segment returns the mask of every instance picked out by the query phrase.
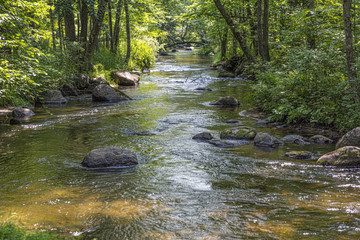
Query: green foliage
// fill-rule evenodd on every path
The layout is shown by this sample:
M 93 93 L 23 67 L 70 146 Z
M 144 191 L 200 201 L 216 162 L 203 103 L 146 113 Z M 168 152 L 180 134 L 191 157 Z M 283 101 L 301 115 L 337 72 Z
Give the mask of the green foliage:
M 143 37 L 140 39 L 133 39 L 131 43 L 131 55 L 130 60 L 126 68 L 130 70 L 136 69 L 141 70 L 150 68 L 155 61 L 156 59 L 156 55 L 160 47 L 158 42 L 154 39 L 149 37 Z M 123 43 L 120 47 L 120 55 L 124 56 L 126 55 L 126 51 L 125 42 L 123 42 Z
M 26 230 L 16 226 L 16 225 L 9 222 L 5 222 L 1 224 L 0 225 L 0 240 L 62 240 L 66 238 L 64 238 L 59 236 L 48 234 L 50 233 L 35 231 L 30 231 L 32 232 L 26 231 Z M 73 239 L 75 238 L 70 238 Z
M 355 103 L 353 98 L 349 97 L 349 86 L 345 80 L 344 71 L 344 64 L 345 60 L 343 54 L 335 50 L 324 52 L 326 51 L 303 49 L 291 49 L 281 61 L 268 63 L 266 71 L 257 74 L 258 83 L 253 86 L 254 94 L 254 103 L 263 110 L 271 114 L 271 119 L 279 121 L 285 121 L 289 123 L 301 123 L 303 122 L 336 126 L 341 130 L 345 130 L 360 125 L 359 114 L 354 112 L 360 108 Z

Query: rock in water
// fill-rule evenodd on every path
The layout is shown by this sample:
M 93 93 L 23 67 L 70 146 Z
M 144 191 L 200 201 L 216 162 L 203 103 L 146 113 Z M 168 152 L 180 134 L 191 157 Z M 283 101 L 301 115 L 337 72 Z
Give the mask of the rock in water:
M 19 107 L 21 108 L 15 108 L 12 112 L 12 114 L 13 118 L 18 119 L 24 119 L 29 118 L 35 115 L 35 113 L 31 110 L 27 108 L 23 108 Z
M 280 140 L 287 142 L 296 144 L 301 145 L 307 145 L 311 143 L 305 141 L 303 137 L 299 135 L 288 135 L 284 137 Z
M 113 77 L 114 82 L 121 86 L 134 86 L 138 84 L 139 84 L 140 76 L 136 74 L 133 74 L 127 71 L 119 70 L 118 71 L 114 71 L 112 74 L 112 79 Z
M 91 91 L 93 91 L 93 89 L 94 89 L 99 85 L 103 84 L 108 85 L 110 85 L 106 79 L 101 77 L 97 77 L 99 78 L 93 78 L 89 80 L 89 85 L 88 89 Z
M 202 141 L 208 141 L 214 138 L 213 137 L 211 134 L 212 133 L 204 132 L 202 133 L 196 134 L 196 135 L 192 137 L 192 139 Z
M 71 84 L 64 84 L 61 89 L 61 91 L 63 95 L 63 96 L 67 97 L 72 96 L 78 96 L 79 94 L 76 88 Z
M 292 152 L 288 152 L 283 155 L 290 158 L 299 159 L 314 159 L 315 157 L 313 153 L 306 151 L 290 151 Z
M 75 74 L 74 79 L 75 87 L 76 85 L 77 89 L 83 90 L 89 87 L 89 85 L 90 77 L 88 75 L 84 74 Z
M 346 146 L 355 146 L 360 147 L 360 127 L 357 127 L 348 132 L 338 141 L 336 145 L 336 149 Z
M 234 128 L 222 131 L 220 134 L 220 138 L 222 139 L 233 140 L 252 140 L 254 139 L 256 135 L 256 131 L 252 128 L 246 127 L 236 127 L 238 128 Z
M 136 165 L 138 164 L 138 162 L 136 154 L 130 151 L 114 147 L 107 147 L 109 148 L 97 149 L 93 150 L 86 155 L 81 164 L 86 167 L 91 168 L 97 168 L 116 167 L 120 167 Z
M 116 102 L 128 100 L 129 99 L 123 96 L 118 92 L 110 86 L 105 84 L 99 84 L 92 92 L 92 97 L 93 101 L 98 102 Z
M 345 146 L 334 151 L 326 154 L 319 158 L 317 162 L 319 164 L 321 164 L 326 166 L 330 166 L 351 167 L 360 167 L 360 148 L 355 146 Z
M 50 104 L 59 105 L 67 103 L 67 100 L 63 97 L 62 93 L 58 90 L 49 90 L 47 91 L 42 93 L 42 98 L 41 102 L 44 104 Z
M 228 96 L 224 97 L 223 97 L 215 101 L 210 103 L 210 105 L 214 105 L 224 107 L 235 107 L 240 105 L 239 101 L 234 97 Z
M 315 135 L 311 137 L 310 136 L 309 141 L 319 144 L 329 144 L 333 142 L 334 141 L 324 136 L 320 135 Z
M 254 144 L 257 146 L 264 147 L 270 147 L 274 148 L 280 146 L 282 146 L 284 143 L 276 138 L 267 133 L 258 133 L 255 138 L 254 140 Z

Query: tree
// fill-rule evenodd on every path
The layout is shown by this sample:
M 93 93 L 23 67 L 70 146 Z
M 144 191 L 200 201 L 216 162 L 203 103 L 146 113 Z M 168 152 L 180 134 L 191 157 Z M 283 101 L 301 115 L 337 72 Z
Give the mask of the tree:
M 128 63 L 130 59 L 131 49 L 131 41 L 130 24 L 130 18 L 129 11 L 128 0 L 124 0 L 124 4 L 126 17 L 126 26 L 127 46 L 127 50 L 126 55 L 125 62 Z
M 238 30 L 236 25 L 220 1 L 221 0 L 213 0 L 217 8 L 225 20 L 228 25 L 234 36 L 237 40 L 244 54 L 248 61 L 252 63 L 256 63 L 256 60 L 254 56 L 247 45 L 246 39 L 244 34 L 241 34 Z

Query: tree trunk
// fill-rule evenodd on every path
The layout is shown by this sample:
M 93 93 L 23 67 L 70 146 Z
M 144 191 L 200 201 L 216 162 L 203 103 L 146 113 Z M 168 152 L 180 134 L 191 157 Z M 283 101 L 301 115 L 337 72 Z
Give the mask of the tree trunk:
M 309 49 L 316 49 L 316 37 L 314 27 L 313 17 L 314 19 L 313 12 L 312 12 L 315 8 L 315 0 L 306 0 L 304 4 L 309 11 L 308 15 L 306 16 L 310 19 L 307 24 L 308 26 L 308 30 L 306 35 L 307 39 L 307 42 Z
M 60 51 L 63 51 L 63 34 L 62 19 L 61 13 L 59 10 L 58 19 L 58 34 L 60 46 Z
M 125 63 L 128 63 L 130 59 L 131 51 L 131 41 L 130 24 L 130 20 L 128 4 L 128 0 L 124 0 L 125 5 L 126 22 L 126 26 L 127 44 L 127 51 L 125 61 Z
M 222 37 L 220 37 L 221 51 L 221 61 L 225 61 L 226 60 L 227 50 L 228 34 L 228 29 L 226 29 L 226 30 Z
M 113 40 L 114 44 L 114 49 L 112 49 L 112 52 L 115 53 L 117 52 L 119 42 L 120 26 L 120 21 L 123 4 L 123 0 L 118 0 L 116 11 L 116 16 L 114 28 Z
M 242 50 L 245 56 L 249 62 L 256 63 L 256 60 L 254 56 L 247 45 L 246 40 L 240 33 L 237 29 L 234 22 L 224 7 L 220 1 L 221 0 L 213 0 L 216 6 L 223 17 L 229 26 L 231 31 L 239 43 Z
M 232 41 L 232 56 L 236 56 L 237 54 L 237 42 L 235 37 L 233 35 L 232 38 L 233 36 Z
M 96 47 L 98 42 L 98 38 L 105 13 L 108 0 L 99 0 L 97 16 L 93 20 L 94 23 L 89 37 L 89 41 L 86 48 L 86 52 L 85 65 L 86 70 L 91 71 L 93 70 L 93 63 L 92 65 L 95 49 Z
M 259 55 L 260 55 L 262 61 L 264 62 L 265 59 L 264 54 L 264 49 L 263 36 L 263 32 L 262 15 L 262 0 L 258 0 L 257 3 L 256 13 L 257 17 L 257 38 Z
M 80 42 L 85 44 L 87 42 L 88 26 L 88 17 L 89 15 L 88 10 L 88 6 L 86 2 L 86 0 L 80 0 L 81 4 L 80 15 L 81 28 L 80 37 Z
M 52 38 L 53 50 L 56 50 L 56 39 L 55 32 L 54 19 L 53 12 L 51 8 L 50 9 L 50 16 L 51 26 Z
M 346 57 L 347 59 L 347 70 L 349 79 L 356 79 L 357 75 L 355 68 L 355 62 L 354 58 L 352 34 L 351 18 L 350 14 L 351 10 L 351 0 L 344 0 L 343 7 L 344 30 L 345 34 Z
M 262 23 L 263 30 L 262 28 L 263 32 L 262 36 L 263 38 L 263 42 L 264 60 L 266 61 L 270 61 L 269 42 L 269 0 L 264 0 L 263 20 L 263 25 Z
M 76 31 L 75 26 L 74 13 L 70 10 L 65 10 L 64 18 L 65 24 L 65 39 L 68 41 L 72 42 L 76 41 Z
M 114 52 L 113 30 L 112 17 L 112 11 L 111 2 L 110 0 L 108 4 L 108 8 L 109 24 L 110 46 L 110 51 L 113 52 Z

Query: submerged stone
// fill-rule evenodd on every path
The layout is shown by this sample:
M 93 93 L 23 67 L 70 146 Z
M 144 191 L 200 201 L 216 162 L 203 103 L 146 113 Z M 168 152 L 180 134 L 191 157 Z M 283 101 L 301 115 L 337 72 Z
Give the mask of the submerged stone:
M 222 107 L 235 107 L 240 105 L 239 101 L 234 97 L 228 96 L 224 97 L 222 97 L 219 99 L 210 103 L 210 105 L 214 105 Z
M 114 147 L 110 147 L 106 148 L 98 149 L 93 150 L 86 155 L 81 164 L 86 167 L 91 168 L 98 168 L 115 167 L 119 167 L 130 166 L 138 164 L 138 162 L 136 154 L 130 151 Z
M 212 133 L 207 132 L 203 132 L 203 133 L 196 134 L 196 135 L 192 137 L 192 139 L 197 140 L 204 141 L 208 141 L 214 138 L 213 137 L 211 134 Z
M 307 151 L 290 151 L 292 152 L 288 152 L 283 155 L 290 158 L 299 159 L 314 159 L 315 157 L 316 156 L 312 153 Z
M 245 145 L 250 144 L 250 141 L 248 140 L 211 140 L 207 142 L 217 147 L 224 148 L 232 147 L 236 147 Z

